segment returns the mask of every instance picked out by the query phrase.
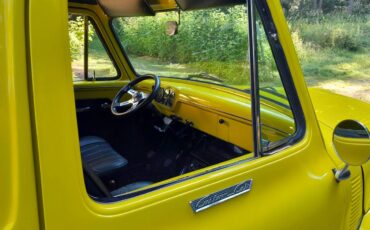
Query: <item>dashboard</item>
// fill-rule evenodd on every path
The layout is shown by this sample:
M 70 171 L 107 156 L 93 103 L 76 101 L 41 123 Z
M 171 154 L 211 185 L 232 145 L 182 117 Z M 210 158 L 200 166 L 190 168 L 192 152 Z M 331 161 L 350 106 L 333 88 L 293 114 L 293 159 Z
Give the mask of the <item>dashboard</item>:
M 248 150 L 253 150 L 252 135 L 252 129 L 250 99 L 248 94 L 223 87 L 209 84 L 171 79 L 161 79 L 161 86 L 153 100 L 153 104 L 160 113 L 167 117 L 174 117 L 183 123 L 192 124 L 192 127 L 242 148 Z M 277 141 L 289 136 L 295 132 L 294 118 L 289 114 L 289 110 L 264 101 L 261 105 L 263 129 L 263 134 L 265 138 L 271 141 Z M 99 98 L 111 98 L 116 94 L 118 90 L 116 86 L 108 87 L 104 85 L 104 87 L 79 87 L 76 91 L 76 97 L 79 99 L 89 99 L 97 97 L 97 91 L 99 94 Z M 142 82 L 137 88 L 141 91 L 148 93 L 152 91 L 153 86 L 151 82 Z
M 153 102 L 154 106 L 164 115 L 168 117 L 174 117 L 178 120 L 191 125 L 195 128 L 206 133 L 233 144 L 244 149 L 249 150 L 253 150 L 252 135 L 252 125 L 250 116 L 251 112 L 249 95 L 241 92 L 214 85 L 201 83 L 172 80 L 167 79 L 161 81 L 161 86 Z M 294 132 L 294 120 L 287 114 L 285 115 L 284 111 L 279 111 L 279 107 L 269 104 L 262 104 L 263 118 L 263 133 L 269 141 L 275 141 L 283 139 Z M 149 92 L 152 85 L 143 83 L 139 89 Z
M 170 87 L 164 88 L 161 87 L 158 91 L 156 96 L 155 99 L 156 102 L 165 106 L 171 108 L 174 106 L 176 95 L 175 89 Z

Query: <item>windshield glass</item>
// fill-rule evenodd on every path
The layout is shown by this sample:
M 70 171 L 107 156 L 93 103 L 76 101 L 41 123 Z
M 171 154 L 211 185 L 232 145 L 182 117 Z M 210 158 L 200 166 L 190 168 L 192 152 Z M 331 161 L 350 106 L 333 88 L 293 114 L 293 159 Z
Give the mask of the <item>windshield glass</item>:
M 244 5 L 186 12 L 182 12 L 180 16 L 180 24 L 178 28 L 178 34 L 170 37 L 166 32 L 166 27 L 169 22 L 179 21 L 179 16 L 177 12 L 168 12 L 158 13 L 154 16 L 123 18 L 115 18 L 113 21 L 113 27 L 120 41 L 136 72 L 140 74 L 154 73 L 162 77 L 169 77 L 210 82 L 223 85 L 244 89 L 249 88 L 248 34 L 248 27 L 246 9 Z
M 205 82 L 211 84 L 215 84 L 240 90 L 247 94 L 250 94 L 250 70 L 248 43 L 248 20 L 247 9 L 245 5 L 237 5 L 218 8 L 181 12 L 180 21 L 178 12 L 166 12 L 158 13 L 154 16 L 136 17 L 125 17 L 115 18 L 112 22 L 113 29 L 134 69 L 139 74 L 146 74 L 151 73 L 163 77 Z M 268 144 L 275 143 L 282 144 L 276 141 L 289 136 L 295 132 L 294 119 L 280 76 L 274 57 L 261 20 L 257 13 L 256 24 L 256 35 L 258 59 L 258 74 L 260 89 L 262 133 L 265 140 L 269 140 Z M 280 122 L 269 125 L 271 117 L 276 115 L 286 120 L 285 126 Z M 177 31 L 170 29 L 168 25 L 176 29 L 178 23 Z

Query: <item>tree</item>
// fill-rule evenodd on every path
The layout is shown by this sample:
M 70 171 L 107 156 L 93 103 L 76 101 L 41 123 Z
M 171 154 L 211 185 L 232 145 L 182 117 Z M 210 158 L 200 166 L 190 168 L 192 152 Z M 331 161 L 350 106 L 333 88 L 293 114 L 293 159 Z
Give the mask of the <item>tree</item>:
M 352 14 L 353 12 L 354 0 L 349 0 L 348 2 L 348 6 L 347 10 L 349 14 Z

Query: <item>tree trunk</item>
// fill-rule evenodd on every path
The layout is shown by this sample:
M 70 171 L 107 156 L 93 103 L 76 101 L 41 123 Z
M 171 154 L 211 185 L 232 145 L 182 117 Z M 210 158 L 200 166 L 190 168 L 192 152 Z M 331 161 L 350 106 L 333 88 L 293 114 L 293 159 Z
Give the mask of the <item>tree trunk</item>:
M 313 0 L 313 10 L 316 11 L 317 9 L 317 0 Z
M 318 5 L 318 9 L 317 7 L 318 11 L 322 12 L 322 10 L 323 0 L 319 0 Z
M 348 5 L 348 13 L 351 14 L 352 14 L 353 10 L 354 0 L 349 0 Z

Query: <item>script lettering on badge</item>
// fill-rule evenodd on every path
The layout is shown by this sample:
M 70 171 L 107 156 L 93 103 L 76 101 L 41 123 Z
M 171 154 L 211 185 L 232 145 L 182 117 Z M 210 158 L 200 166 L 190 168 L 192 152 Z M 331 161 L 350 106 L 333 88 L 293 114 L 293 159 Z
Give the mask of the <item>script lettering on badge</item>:
M 192 208 L 195 213 L 202 211 L 208 208 L 228 200 L 237 196 L 241 195 L 250 191 L 252 183 L 252 180 L 248 180 L 241 183 L 227 188 L 214 193 L 208 195 L 190 202 L 190 204 Z

